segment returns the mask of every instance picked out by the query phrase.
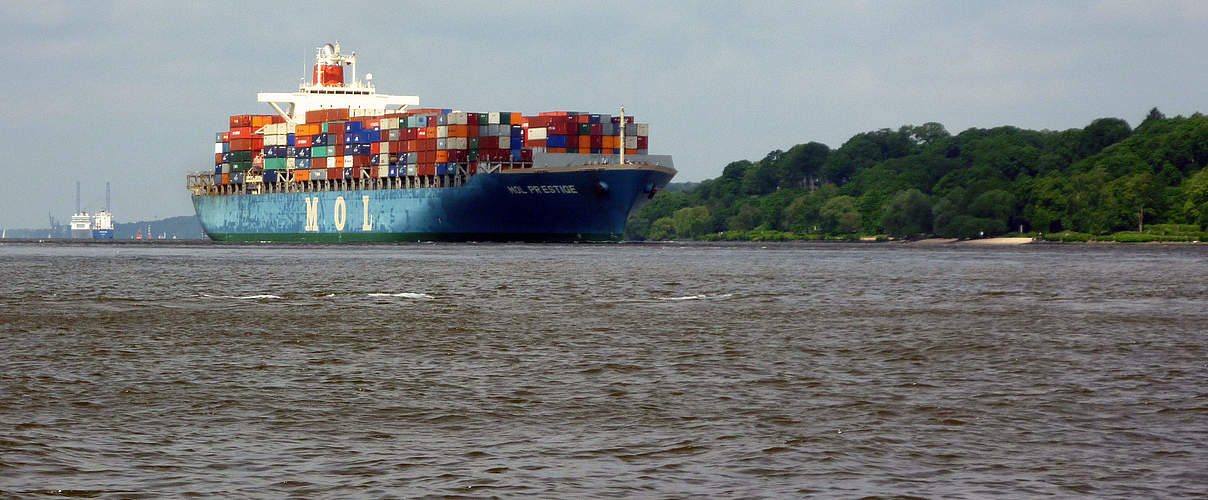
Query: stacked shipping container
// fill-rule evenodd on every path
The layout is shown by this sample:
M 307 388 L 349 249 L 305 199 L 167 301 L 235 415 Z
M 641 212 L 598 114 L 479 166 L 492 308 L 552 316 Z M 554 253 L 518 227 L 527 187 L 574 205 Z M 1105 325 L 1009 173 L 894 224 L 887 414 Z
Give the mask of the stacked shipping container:
M 282 117 L 270 115 L 238 115 L 230 117 L 230 130 L 217 133 L 215 148 L 215 182 L 222 185 L 243 183 L 247 174 L 262 175 L 264 182 L 292 179 L 296 181 L 475 174 L 479 164 L 499 164 L 506 168 L 530 168 L 533 152 L 618 154 L 623 146 L 628 154 L 645 154 L 648 147 L 648 127 L 627 116 L 624 124 L 608 115 L 567 112 L 550 112 L 528 117 L 510 112 L 471 113 L 441 109 L 419 109 L 368 116 L 360 109 L 324 109 L 306 112 L 304 124 L 287 124 Z M 619 143 L 623 126 L 625 145 Z

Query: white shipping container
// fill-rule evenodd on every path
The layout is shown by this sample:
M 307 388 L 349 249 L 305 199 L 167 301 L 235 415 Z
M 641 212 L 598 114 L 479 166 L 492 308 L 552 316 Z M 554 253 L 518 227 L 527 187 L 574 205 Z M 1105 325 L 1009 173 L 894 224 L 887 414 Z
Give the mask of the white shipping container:
M 437 127 L 437 138 L 444 138 L 448 137 L 448 125 L 441 125 Z
M 500 124 L 500 112 L 488 112 L 488 125 L 496 125 Z
M 393 117 L 387 119 L 388 130 L 395 130 L 400 128 L 400 119 L 397 117 Z M 390 140 L 397 140 L 397 133 L 391 137 L 396 137 Z
M 353 156 L 351 155 L 347 155 L 341 158 L 343 158 L 343 163 L 341 166 L 344 168 L 351 168 L 353 165 Z
M 292 122 L 288 122 L 288 123 L 282 125 L 285 125 L 285 133 L 290 134 L 296 134 L 296 124 Z
M 642 136 L 649 136 L 649 124 L 642 123 L 638 123 L 636 126 L 637 134 L 635 135 Z
M 528 129 L 528 140 L 542 140 L 547 139 L 547 127 L 535 127 Z
M 291 158 L 286 158 L 286 165 L 287 169 L 292 169 L 296 168 L 296 158 L 290 157 Z
M 381 165 L 377 167 L 377 172 L 378 172 L 377 176 L 383 178 L 389 177 L 389 165 Z
M 388 142 L 382 142 L 379 146 L 379 153 L 383 155 L 387 155 L 390 151 L 390 143 Z
M 468 140 L 464 137 L 453 137 L 448 139 L 448 149 L 452 150 L 467 149 L 468 145 L 467 144 Z
M 412 176 L 418 175 L 417 174 L 417 166 L 413 164 L 407 166 L 407 175 Z
M 326 167 L 324 168 L 335 168 L 336 166 L 336 157 L 330 156 L 326 158 Z
M 636 136 L 625 136 L 625 149 L 637 149 L 637 140 Z
M 463 112 L 452 112 L 448 114 L 448 124 L 453 125 L 467 125 L 467 113 Z
M 219 142 L 220 143 L 215 143 L 215 154 L 220 154 L 224 152 L 223 149 L 223 143 Z
M 498 149 L 510 149 L 510 137 L 504 137 L 500 136 L 502 137 L 498 137 Z

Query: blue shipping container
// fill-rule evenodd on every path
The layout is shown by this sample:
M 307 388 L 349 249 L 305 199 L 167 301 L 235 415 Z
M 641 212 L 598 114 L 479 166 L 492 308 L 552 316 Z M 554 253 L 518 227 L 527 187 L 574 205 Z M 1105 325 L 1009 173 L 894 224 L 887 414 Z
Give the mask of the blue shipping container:
M 388 168 L 388 176 L 391 177 L 397 177 L 397 168 L 399 168 L 395 165 L 390 165 Z
M 263 183 L 273 183 L 277 182 L 277 171 L 268 170 L 264 172 L 263 177 Z
M 518 125 L 512 125 L 511 128 L 511 138 L 524 138 L 523 130 L 522 126 Z
M 567 135 L 556 135 L 552 134 L 547 136 L 547 147 L 556 148 L 563 148 L 567 147 Z
M 382 133 L 378 130 L 372 130 L 367 132 L 368 138 L 368 143 L 382 142 Z
M 222 152 L 225 153 L 229 153 L 230 151 L 230 143 L 228 142 L 224 142 L 226 143 L 222 143 Z
M 296 144 L 296 135 L 294 134 L 286 134 L 287 145 L 290 146 L 295 146 Z
M 514 137 L 510 139 L 510 149 L 517 150 L 523 147 L 523 138 Z
M 357 121 L 349 121 L 345 123 L 344 132 L 348 133 L 362 131 L 362 123 Z

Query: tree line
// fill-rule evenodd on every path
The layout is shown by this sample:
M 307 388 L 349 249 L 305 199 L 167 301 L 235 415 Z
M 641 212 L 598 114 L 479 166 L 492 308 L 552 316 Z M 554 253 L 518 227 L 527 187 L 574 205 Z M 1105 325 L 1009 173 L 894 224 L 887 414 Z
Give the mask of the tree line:
M 1208 223 L 1208 120 L 1203 114 L 1167 118 L 1155 107 L 1135 129 L 1120 118 L 1101 118 L 1080 129 L 1035 131 L 1008 126 L 987 129 L 971 128 L 953 136 L 939 122 L 859 133 L 835 149 L 814 141 L 771 152 L 758 161 L 739 160 L 725 166 L 720 176 L 680 190 L 664 190 L 630 219 L 626 232 L 630 239 L 689 239 L 727 234 L 752 237 L 807 238 L 883 235 L 901 238 L 932 236 L 959 238 L 998 235 L 1010 232 L 1035 233 L 1073 232 L 1100 235 L 1124 231 L 1143 231 L 1148 224 L 1185 224 L 1200 232 Z

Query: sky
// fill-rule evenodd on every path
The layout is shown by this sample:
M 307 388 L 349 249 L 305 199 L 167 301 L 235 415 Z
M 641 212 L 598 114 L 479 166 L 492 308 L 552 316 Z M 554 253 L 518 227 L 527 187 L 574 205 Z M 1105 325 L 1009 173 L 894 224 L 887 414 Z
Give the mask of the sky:
M 673 155 L 679 182 L 717 178 L 726 164 L 814 140 L 836 148 L 856 133 L 938 121 L 951 132 L 1004 125 L 1055 130 L 1083 127 L 1100 117 L 1119 117 L 1136 126 L 1153 106 L 1172 117 L 1208 109 L 1208 1 L 791 1 L 649 2 L 645 1 L 273 2 L 87 2 L 6 0 L 0 3 L 0 62 L 5 70 L 0 95 L 0 228 L 47 227 L 48 214 L 65 223 L 75 208 L 75 182 L 82 181 L 81 201 L 87 211 L 104 208 L 105 182 L 111 182 L 116 223 L 193 214 L 185 174 L 212 168 L 213 137 L 232 114 L 271 113 L 269 106 L 256 102 L 256 92 L 292 92 L 313 63 L 315 47 L 338 40 L 345 52 L 356 51 L 360 73 L 371 72 L 379 93 L 420 96 L 421 106 L 480 111 L 574 110 L 615 114 L 620 106 L 651 128 L 650 153 Z

